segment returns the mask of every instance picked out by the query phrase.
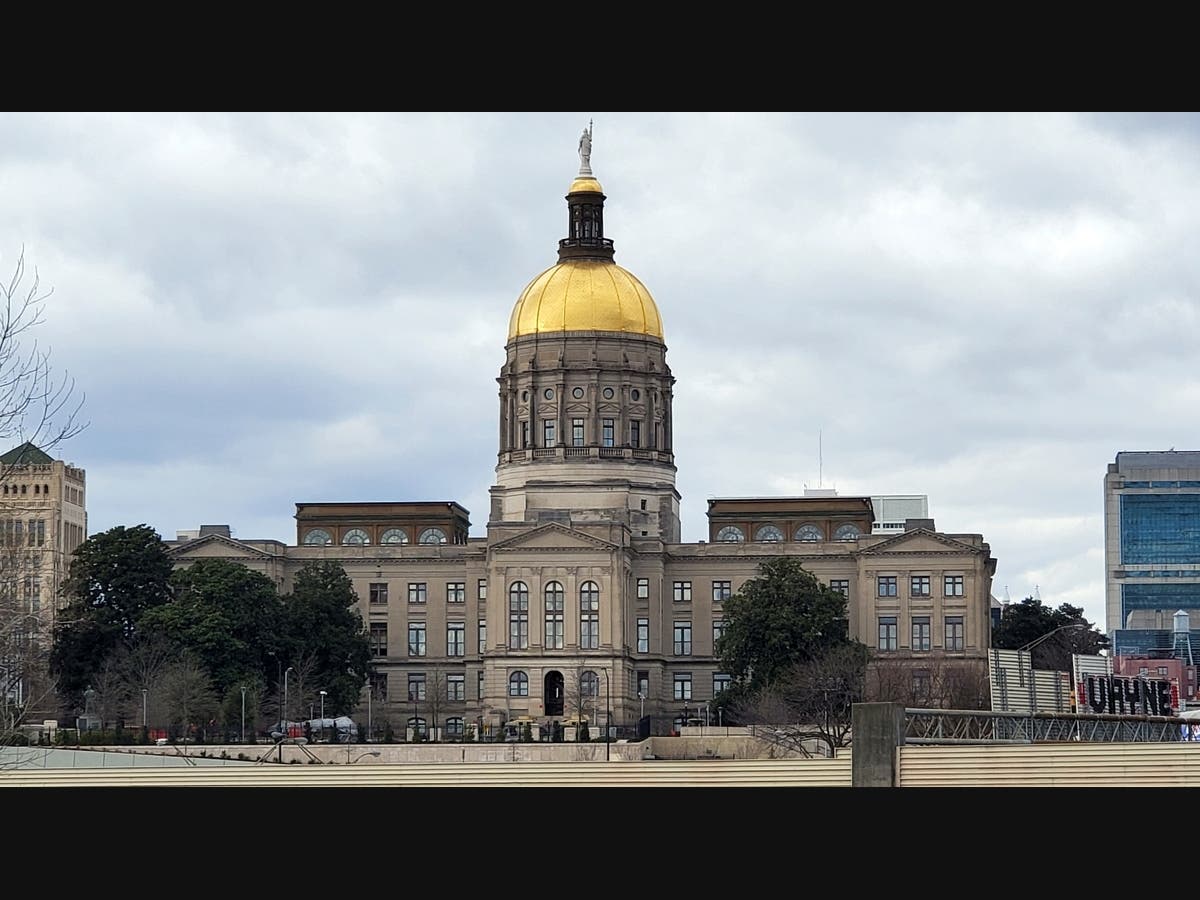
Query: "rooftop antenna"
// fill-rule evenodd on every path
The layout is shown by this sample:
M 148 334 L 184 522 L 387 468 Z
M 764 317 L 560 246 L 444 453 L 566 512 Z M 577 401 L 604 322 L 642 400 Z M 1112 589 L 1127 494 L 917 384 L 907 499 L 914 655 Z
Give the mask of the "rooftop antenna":
M 1041 603 L 1041 599 L 1039 586 L 1035 584 L 1034 599 L 1039 603 Z

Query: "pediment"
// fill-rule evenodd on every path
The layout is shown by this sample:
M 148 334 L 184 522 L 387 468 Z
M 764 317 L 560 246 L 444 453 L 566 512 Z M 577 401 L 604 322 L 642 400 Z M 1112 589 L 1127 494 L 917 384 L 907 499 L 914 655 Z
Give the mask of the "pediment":
M 228 559 L 269 559 L 270 555 L 234 539 L 218 535 L 206 535 L 169 550 L 169 555 L 177 559 L 223 558 Z
M 538 408 L 538 412 L 541 417 L 548 418 L 556 418 L 558 409 L 554 403 L 543 403 Z
M 590 412 L 590 406 L 586 403 L 578 402 L 574 402 L 567 405 L 567 409 L 568 413 L 577 414 L 585 414 Z
M 489 550 L 513 550 L 536 549 L 559 550 L 598 550 L 611 551 L 617 549 L 617 545 L 557 523 L 549 523 L 539 526 L 535 526 L 522 533 L 505 539 L 490 546 Z
M 981 554 L 981 548 L 973 546 L 926 529 L 920 528 L 893 537 L 861 550 L 860 555 L 868 555 L 897 552 L 911 553 L 930 552 L 944 553 L 948 551 Z

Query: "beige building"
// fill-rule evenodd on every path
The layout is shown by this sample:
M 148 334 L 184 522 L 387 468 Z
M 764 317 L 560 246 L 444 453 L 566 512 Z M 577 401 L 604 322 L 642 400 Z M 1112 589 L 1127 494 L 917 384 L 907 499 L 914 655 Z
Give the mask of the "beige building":
M 378 728 L 385 717 L 399 734 L 410 719 L 453 735 L 474 723 L 493 725 L 527 715 L 541 724 L 582 714 L 600 725 L 611 707 L 613 725 L 632 727 L 644 714 L 659 732 L 700 711 L 728 682 L 712 650 L 721 629 L 723 603 L 755 574 L 760 561 L 778 555 L 794 556 L 848 599 L 851 632 L 901 672 L 905 689 L 921 698 L 947 664 L 986 682 L 986 653 L 990 640 L 990 585 L 996 563 L 980 534 L 939 534 L 929 519 L 911 519 L 902 534 L 871 535 L 875 517 L 869 497 L 733 498 L 709 502 L 709 540 L 682 544 L 672 427 L 674 378 L 667 362 L 663 323 L 653 296 L 635 276 L 617 264 L 603 225 L 604 194 L 581 144 L 581 169 L 567 192 L 567 236 L 558 242 L 558 261 L 529 281 L 513 306 L 499 378 L 498 456 L 485 537 L 470 537 L 469 512 L 454 502 L 298 503 L 296 544 L 234 539 L 227 528 L 186 535 L 171 548 L 179 566 L 204 556 L 226 557 L 267 573 L 286 591 L 296 570 L 310 559 L 333 559 L 342 563 L 355 584 L 375 659 L 370 692 L 355 715 Z
M 84 470 L 61 460 L 56 460 L 28 441 L 0 456 L 0 634 L 3 638 L 0 649 L 7 660 L 0 660 L 5 691 L 18 702 L 33 701 L 35 714 L 53 709 L 53 703 L 43 703 L 39 686 L 28 681 L 27 663 L 39 658 L 39 654 L 22 649 L 25 640 L 49 642 L 56 616 L 63 603 L 58 589 L 66 577 L 72 552 L 87 537 L 86 482 Z

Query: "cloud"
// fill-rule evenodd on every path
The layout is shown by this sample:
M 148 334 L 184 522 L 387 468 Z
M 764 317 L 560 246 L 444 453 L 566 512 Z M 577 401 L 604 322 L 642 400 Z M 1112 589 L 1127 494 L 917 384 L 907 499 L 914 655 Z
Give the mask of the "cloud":
M 564 195 L 577 167 L 576 136 L 590 117 L 596 121 L 592 165 L 607 195 L 605 222 L 619 262 L 645 282 L 661 308 L 676 386 L 675 429 L 685 540 L 703 538 L 706 497 L 797 493 L 820 482 L 845 494 L 927 493 L 939 529 L 983 534 L 998 560 L 996 587 L 1080 606 L 1093 621 L 1104 622 L 1102 478 L 1118 450 L 1200 446 L 1187 414 L 1200 395 L 1193 350 L 1200 270 L 1193 248 L 1200 218 L 1200 118 L 1194 115 L 642 113 L 164 114 L 6 114 L 0 169 L 7 209 L 0 225 L 0 267 L 21 249 L 54 291 L 38 336 L 87 393 L 88 429 L 61 452 L 88 470 L 90 530 L 146 521 L 166 535 L 204 523 L 229 522 L 241 536 L 293 540 L 296 501 L 454 499 L 472 509 L 475 534 L 482 534 L 496 454 L 496 384 L 511 306 L 529 279 L 554 262 L 566 225 Z

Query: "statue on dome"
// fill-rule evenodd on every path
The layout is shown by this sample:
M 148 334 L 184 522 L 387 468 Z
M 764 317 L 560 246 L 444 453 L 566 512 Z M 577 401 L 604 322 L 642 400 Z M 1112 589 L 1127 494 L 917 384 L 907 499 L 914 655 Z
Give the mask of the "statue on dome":
M 578 149 L 581 161 L 581 172 L 590 172 L 591 135 L 593 122 L 589 121 L 589 126 L 583 130 L 579 140 Z

